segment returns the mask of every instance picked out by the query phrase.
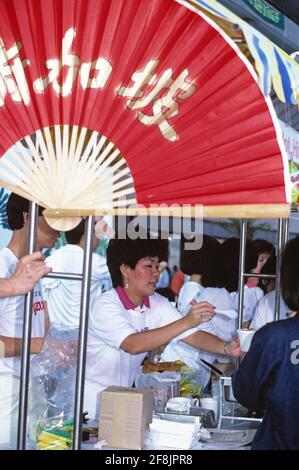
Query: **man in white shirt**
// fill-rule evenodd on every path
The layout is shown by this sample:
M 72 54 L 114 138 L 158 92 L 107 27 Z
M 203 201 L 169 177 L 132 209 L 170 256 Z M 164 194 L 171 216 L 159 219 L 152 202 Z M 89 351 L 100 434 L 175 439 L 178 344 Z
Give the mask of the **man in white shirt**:
M 81 298 L 81 282 L 77 280 L 69 280 L 54 278 L 44 278 L 42 281 L 42 287 L 44 299 L 47 303 L 51 327 L 66 329 L 73 329 L 79 327 L 80 308 Z M 85 227 L 85 220 L 82 220 L 80 224 L 75 228 L 65 233 L 68 244 L 53 252 L 46 260 L 46 265 L 55 272 L 66 273 L 73 273 L 82 274 L 83 266 L 85 237 L 84 233 Z M 90 308 L 92 308 L 95 298 L 102 293 L 102 281 L 110 278 L 110 276 L 105 258 L 94 252 L 92 258 L 92 263 L 90 293 Z M 98 238 L 94 235 L 93 244 L 93 251 L 99 243 Z
M 24 312 L 24 295 L 0 298 L 0 340 L 2 347 L 2 357 L 0 357 L 0 388 L 1 392 L 0 411 L 0 446 L 8 446 L 15 447 L 16 443 L 18 412 L 20 366 L 20 357 L 22 345 L 23 316 Z M 27 247 L 29 223 L 28 217 L 29 207 L 28 201 L 12 193 L 9 197 L 7 204 L 8 223 L 13 232 L 12 237 L 7 247 L 0 251 L 0 277 L 8 278 L 14 274 L 20 259 L 25 255 Z M 45 306 L 41 293 L 41 285 L 37 284 L 34 289 L 33 302 L 31 351 L 32 355 L 40 352 L 47 329 L 47 318 Z M 58 233 L 49 226 L 41 214 L 38 219 L 36 243 L 37 249 L 52 247 L 56 241 Z M 40 207 L 40 214 L 43 209 Z

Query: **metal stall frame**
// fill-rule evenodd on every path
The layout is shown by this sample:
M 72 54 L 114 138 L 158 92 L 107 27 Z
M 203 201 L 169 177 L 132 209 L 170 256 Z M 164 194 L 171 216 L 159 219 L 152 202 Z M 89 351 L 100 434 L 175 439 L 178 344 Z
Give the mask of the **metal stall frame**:
M 49 273 L 49 277 L 82 281 L 78 352 L 77 368 L 75 390 L 74 424 L 73 450 L 80 450 L 81 446 L 81 433 L 83 412 L 86 348 L 87 347 L 88 315 L 91 270 L 92 250 L 92 240 L 94 220 L 94 216 L 88 216 L 86 220 L 85 233 L 85 240 L 83 270 L 82 274 L 72 273 Z M 30 361 L 31 318 L 32 312 L 33 290 L 25 296 L 23 336 L 23 345 L 21 359 L 21 368 L 19 414 L 17 449 L 26 450 L 27 416 L 29 383 Z M 277 268 L 276 276 L 245 273 L 245 265 L 247 230 L 247 219 L 241 219 L 239 271 L 238 329 L 242 326 L 243 320 L 243 307 L 245 279 L 248 277 L 255 277 L 276 278 L 275 315 L 275 320 L 279 319 L 280 292 L 279 285 L 280 277 L 279 270 L 282 250 L 288 239 L 288 234 L 289 220 L 279 218 L 278 223 Z M 33 253 L 35 244 L 37 222 L 38 206 L 31 201 L 30 206 L 29 223 L 28 254 Z
M 289 230 L 289 219 L 278 218 L 278 231 L 276 257 L 276 275 L 265 275 L 259 273 L 255 274 L 245 272 L 246 245 L 247 235 L 247 219 L 241 219 L 240 240 L 239 269 L 239 279 L 238 283 L 239 287 L 238 312 L 238 328 L 241 328 L 243 323 L 243 311 L 244 295 L 245 279 L 249 277 L 261 277 L 271 279 L 276 279 L 275 296 L 275 321 L 279 320 L 280 298 L 280 268 L 282 252 L 284 247 L 288 240 Z
M 278 221 L 278 234 L 276 256 L 276 275 L 269 275 L 257 273 L 245 273 L 246 246 L 247 236 L 247 219 L 241 219 L 240 232 L 239 270 L 239 278 L 238 287 L 239 291 L 238 308 L 238 328 L 241 328 L 243 323 L 243 313 L 244 295 L 245 279 L 249 277 L 261 277 L 269 279 L 276 279 L 275 296 L 275 321 L 279 320 L 280 296 L 280 267 L 282 251 L 288 240 L 289 224 L 289 219 L 280 219 Z M 226 388 L 229 392 L 231 389 L 231 376 L 226 376 L 224 375 L 220 377 L 220 416 L 218 426 L 220 429 L 223 419 L 234 421 L 236 420 L 247 421 L 260 422 L 261 418 L 239 416 L 235 416 L 237 401 L 231 400 L 233 407 L 233 415 L 224 413 L 223 408 L 224 402 L 227 400 L 226 395 Z M 241 359 L 238 358 L 235 365 L 235 369 L 238 369 L 240 365 Z
M 83 265 L 83 270 L 82 274 L 70 273 L 71 274 L 57 273 L 51 273 L 47 276 L 52 277 L 82 281 L 79 333 L 77 366 L 75 390 L 74 423 L 73 450 L 80 450 L 81 446 L 81 432 L 83 417 L 84 383 L 85 379 L 85 365 L 87 341 L 89 300 L 90 285 L 92 258 L 92 244 L 94 221 L 93 215 L 86 218 L 85 231 L 85 241 Z M 30 358 L 31 326 L 33 295 L 33 289 L 25 297 L 24 315 L 23 336 L 23 345 L 21 357 L 21 366 L 19 410 L 18 427 L 17 450 L 26 450 L 28 400 L 29 390 Z M 34 202 L 30 202 L 29 221 L 28 254 L 34 253 L 36 237 L 38 207 Z

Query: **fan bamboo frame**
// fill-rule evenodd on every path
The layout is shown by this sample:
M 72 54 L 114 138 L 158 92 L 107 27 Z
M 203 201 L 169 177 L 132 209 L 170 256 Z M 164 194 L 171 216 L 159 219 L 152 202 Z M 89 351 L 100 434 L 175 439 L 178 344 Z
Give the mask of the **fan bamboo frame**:
M 83 214 L 90 215 L 93 211 L 101 214 L 106 211 L 111 212 L 116 209 L 136 204 L 135 192 L 131 172 L 120 152 L 107 138 L 97 132 L 75 126 L 59 125 L 38 130 L 34 135 L 27 136 L 10 149 L 1 159 L 1 174 L 0 185 L 19 194 L 23 197 L 34 201 L 46 208 L 64 207 L 64 215 L 54 209 L 45 211 L 45 216 L 52 227 L 59 230 L 69 230 L 79 223 Z M 99 212 L 95 209 L 91 210 L 90 207 L 99 208 Z

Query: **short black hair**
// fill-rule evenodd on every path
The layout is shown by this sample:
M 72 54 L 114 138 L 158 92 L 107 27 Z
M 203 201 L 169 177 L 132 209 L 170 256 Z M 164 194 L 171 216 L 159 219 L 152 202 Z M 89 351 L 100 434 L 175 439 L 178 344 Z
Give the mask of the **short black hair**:
M 276 273 L 276 255 L 273 253 L 267 260 L 261 269 L 260 274 L 264 274 L 275 275 Z M 266 286 L 272 281 L 271 279 L 263 278 L 262 275 L 259 279 L 258 286 L 259 287 L 266 293 Z
M 198 274 L 202 276 L 201 284 L 205 287 L 217 287 L 216 263 L 217 263 L 220 251 L 220 244 L 217 239 L 207 235 L 203 235 L 203 242 L 201 248 L 197 250 L 183 250 L 181 258 L 181 269 L 186 275 Z
M 236 238 L 229 238 L 223 242 L 221 246 L 219 262 L 220 270 L 220 283 L 219 287 L 225 287 L 230 292 L 234 292 L 238 290 L 239 270 L 240 239 Z M 257 264 L 258 256 L 257 251 L 252 241 L 248 240 L 246 242 L 245 269 L 245 273 L 249 273 Z
M 299 311 L 299 235 L 297 237 L 291 240 L 287 243 L 285 247 L 282 255 L 281 266 L 281 290 L 282 296 L 287 306 L 293 311 Z
M 168 240 L 154 239 L 139 239 L 133 240 L 126 238 L 128 239 L 114 239 L 110 240 L 107 250 L 107 263 L 111 276 L 113 287 L 123 286 L 123 279 L 120 270 L 120 266 L 123 264 L 128 266 L 132 269 L 135 269 L 137 263 L 140 259 L 148 257 L 158 257 L 159 261 L 168 259 Z
M 9 228 L 12 230 L 18 230 L 23 228 L 24 224 L 24 220 L 23 213 L 29 213 L 29 200 L 26 199 L 14 193 L 11 193 L 8 199 L 6 208 Z M 42 214 L 44 207 L 40 206 L 38 211 L 39 215 L 43 215 Z
M 275 249 L 274 245 L 266 240 L 262 239 L 256 239 L 252 241 L 257 251 L 258 255 L 262 254 L 263 253 L 268 253 L 270 254 L 275 253 Z
M 79 224 L 78 226 L 77 226 L 73 229 L 65 232 L 65 237 L 68 243 L 71 244 L 79 244 L 81 239 L 84 234 L 85 230 L 85 220 L 82 220 Z
M 267 260 L 261 269 L 260 274 L 268 274 L 275 275 L 276 273 L 276 255 L 273 253 Z

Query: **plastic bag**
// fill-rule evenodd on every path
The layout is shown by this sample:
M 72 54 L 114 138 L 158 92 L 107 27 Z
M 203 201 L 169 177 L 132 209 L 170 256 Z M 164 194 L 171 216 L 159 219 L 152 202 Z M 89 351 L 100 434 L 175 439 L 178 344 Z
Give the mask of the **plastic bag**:
M 182 363 L 182 366 L 180 370 L 181 378 L 180 384 L 179 388 L 180 396 L 194 397 L 199 398 L 202 396 L 202 391 L 201 378 L 198 370 L 193 369 L 186 365 L 187 364 Z
M 169 398 L 175 397 L 179 395 L 178 389 L 180 380 L 181 377 L 179 373 L 166 371 L 165 372 L 161 372 L 143 373 L 140 369 L 140 371 L 136 377 L 135 382 L 136 387 L 141 389 L 148 388 L 153 389 L 154 393 L 154 409 L 156 412 L 160 411 L 164 411 L 167 402 Z
M 31 439 L 35 441 L 38 449 L 50 449 L 61 450 L 70 449 L 72 444 L 74 405 L 75 384 L 77 359 L 78 329 L 66 330 L 51 327 L 45 340 L 41 353 L 35 356 L 31 362 L 31 378 L 30 409 L 29 432 Z

